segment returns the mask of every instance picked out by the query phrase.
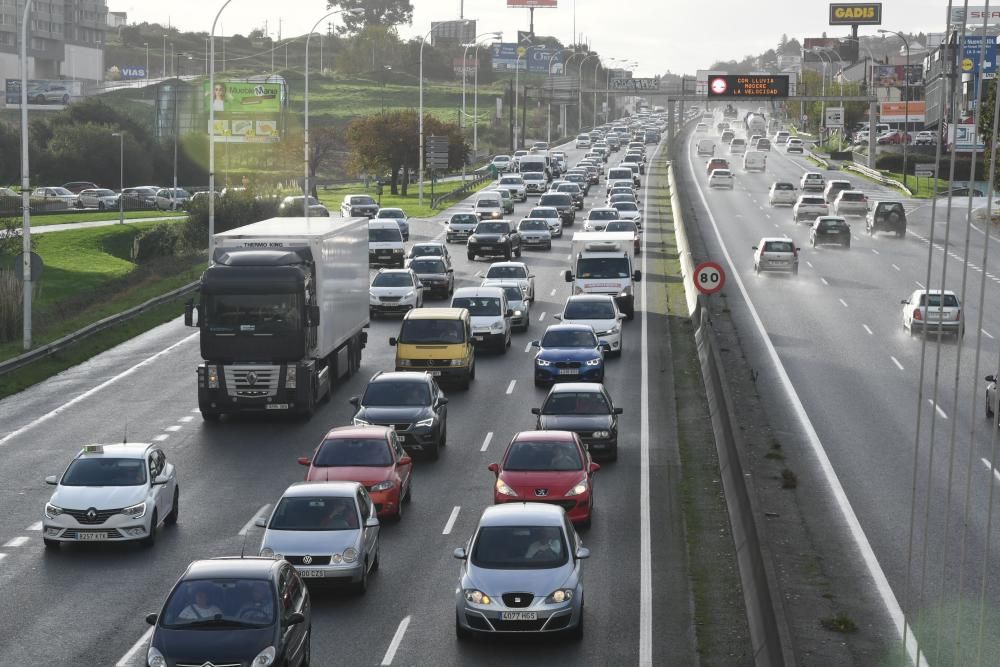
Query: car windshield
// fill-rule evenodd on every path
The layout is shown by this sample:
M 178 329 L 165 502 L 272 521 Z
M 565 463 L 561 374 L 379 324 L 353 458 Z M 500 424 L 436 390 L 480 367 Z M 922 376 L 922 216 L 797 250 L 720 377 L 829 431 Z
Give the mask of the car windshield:
M 141 458 L 78 458 L 72 462 L 61 480 L 62 486 L 137 486 L 145 484 L 147 478 L 145 461 Z
M 410 264 L 410 268 L 417 274 L 441 274 L 446 273 L 446 268 L 444 262 L 439 259 L 421 258 L 413 260 Z
M 219 334 L 270 335 L 276 333 L 287 333 L 300 326 L 302 317 L 300 307 L 301 297 L 295 294 L 227 294 L 211 293 L 205 295 L 202 302 L 202 311 L 205 318 L 204 326 L 210 333 Z
M 469 224 L 474 225 L 478 223 L 478 219 L 475 215 L 469 214 L 457 214 L 452 216 L 450 220 L 450 224 Z
M 402 240 L 401 232 L 397 229 L 385 228 L 369 228 L 369 242 L 401 242 Z
M 513 177 L 505 177 L 500 180 L 500 184 L 507 185 L 519 185 L 523 184 L 523 180 L 521 178 Z
M 431 402 L 429 389 L 426 383 L 422 381 L 405 381 L 384 380 L 369 383 L 360 403 L 366 407 L 426 406 Z
M 475 566 L 490 569 L 546 569 L 560 567 L 568 562 L 568 548 L 560 526 L 484 526 L 477 533 L 471 555 L 471 561 Z
M 372 287 L 413 287 L 413 282 L 412 277 L 409 272 L 387 272 L 377 274 L 373 280 Z
M 465 341 L 465 324 L 460 320 L 436 320 L 408 319 L 403 322 L 398 341 L 403 344 L 430 345 L 445 345 L 461 343 Z
M 291 531 L 329 531 L 356 530 L 360 526 L 354 497 L 323 496 L 301 497 L 295 496 L 282 498 L 275 509 L 267 526 L 268 530 Z
M 366 196 L 353 196 L 349 198 L 348 203 L 353 206 L 360 205 L 377 205 L 375 201 L 372 197 Z
M 507 297 L 509 303 L 512 302 L 520 302 L 524 300 L 522 291 L 520 287 L 515 285 L 506 285 L 500 288 L 503 289 Z
M 455 297 L 452 302 L 452 307 L 457 308 L 466 308 L 472 316 L 501 316 L 501 300 L 496 297 Z
M 103 197 L 110 196 L 115 196 L 115 194 L 112 190 L 102 189 L 100 190 L 95 190 L 91 191 L 91 195 Z
M 625 211 L 630 212 L 637 212 L 638 208 L 635 203 L 623 202 L 617 202 L 613 204 L 614 208 L 621 212 Z
M 503 266 L 491 266 L 488 271 L 485 277 L 493 279 L 500 278 L 522 279 L 528 277 L 525 267 L 516 265 L 507 265 Z
M 606 415 L 611 413 L 610 406 L 601 392 L 577 392 L 568 391 L 551 393 L 540 411 L 545 415 L 566 415 L 570 414 L 581 415 Z
M 848 227 L 844 221 L 836 220 L 820 220 L 817 226 L 818 229 L 823 231 L 830 230 L 842 229 Z
M 894 212 L 900 214 L 904 214 L 904 210 L 901 204 L 896 203 L 892 204 L 881 204 L 879 207 L 879 214 L 889 214 Z
M 321 445 L 311 465 L 322 467 L 343 466 L 371 466 L 376 467 L 389 466 L 393 463 L 388 444 L 384 438 L 333 438 L 325 440 Z
M 628 260 L 623 257 L 581 257 L 577 263 L 577 277 L 583 279 L 621 279 L 630 277 L 630 268 Z
M 400 210 L 383 209 L 378 211 L 376 217 L 379 218 L 400 219 L 406 217 L 404 213 Z
M 800 199 L 802 204 L 813 205 L 825 205 L 826 203 L 824 199 L 820 197 L 804 197 Z
M 569 320 L 608 320 L 616 318 L 615 311 L 613 303 L 608 300 L 570 299 L 567 303 L 563 314 L 563 318 Z
M 519 223 L 519 231 L 548 231 L 548 224 L 543 220 L 524 220 Z
M 533 208 L 529 213 L 530 217 L 539 218 L 555 218 L 559 217 L 558 211 L 553 208 L 541 209 L 543 208 Z
M 573 442 L 534 441 L 515 441 L 510 447 L 503 467 L 504 471 L 575 471 L 582 470 L 583 466 L 577 445 Z
M 556 194 L 552 195 L 544 195 L 539 199 L 539 204 L 545 206 L 568 206 L 572 205 L 572 201 L 569 195 L 563 194 Z
M 53 194 L 59 196 L 71 196 L 74 194 L 67 189 L 60 187 L 50 189 Z
M 169 629 L 197 628 L 201 630 L 225 630 L 266 627 L 274 623 L 276 608 L 275 592 L 270 581 L 259 579 L 215 578 L 211 579 L 192 579 L 179 582 L 171 593 L 160 619 L 162 626 Z
M 487 234 L 507 234 L 509 230 L 508 226 L 504 223 L 490 222 L 481 223 L 475 228 L 474 233 L 478 235 Z
M 636 225 L 631 221 L 610 221 L 606 227 L 606 231 L 611 232 L 638 232 Z
M 794 186 L 790 183 L 774 183 L 774 190 L 779 191 L 781 190 L 790 191 L 794 190 Z
M 864 201 L 864 194 L 861 192 L 853 192 L 845 191 L 840 194 L 841 201 Z
M 614 209 L 597 209 L 590 211 L 588 217 L 589 220 L 610 220 L 617 219 L 619 216 L 618 211 Z
M 418 244 L 411 247 L 410 257 L 424 257 L 429 256 L 440 257 L 444 256 L 445 252 L 444 248 L 439 245 L 422 245 Z
M 596 348 L 598 345 L 598 341 L 595 335 L 592 331 L 580 330 L 551 330 L 546 332 L 542 339 L 540 344 L 542 348 Z
M 956 296 L 951 294 L 925 294 L 920 295 L 920 305 L 924 306 L 939 307 L 958 307 L 958 301 Z
M 476 206 L 478 208 L 497 208 L 501 207 L 501 200 L 499 196 L 495 197 L 477 199 Z
M 769 241 L 764 244 L 764 249 L 766 252 L 789 253 L 793 252 L 793 243 L 790 241 Z
M 540 172 L 525 172 L 522 174 L 524 180 L 541 180 L 544 178 L 544 174 Z
M 561 184 L 563 185 L 558 186 L 557 191 L 561 193 L 564 193 L 572 195 L 580 192 L 580 189 L 578 185 L 574 183 Z

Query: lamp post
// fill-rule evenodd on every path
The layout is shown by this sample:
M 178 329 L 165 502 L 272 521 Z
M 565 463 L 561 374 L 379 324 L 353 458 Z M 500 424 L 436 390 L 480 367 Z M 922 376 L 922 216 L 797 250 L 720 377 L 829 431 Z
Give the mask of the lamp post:
M 161 77 L 165 79 L 167 76 L 167 65 L 166 61 L 167 45 L 167 37 L 164 33 L 163 38 L 162 62 Z
M 145 78 L 148 83 L 149 77 L 149 46 L 148 42 L 144 42 L 145 52 L 145 59 L 146 65 L 145 74 Z
M 22 284 L 23 294 L 23 350 L 30 350 L 32 342 L 32 286 L 30 220 L 30 191 L 27 106 L 27 34 L 27 28 L 32 0 L 26 0 L 22 16 L 20 54 L 20 80 L 21 161 L 22 209 L 23 213 L 22 232 L 22 269 L 23 275 Z
M 574 51 L 574 53 L 567 58 L 564 64 L 563 72 L 564 76 L 568 76 L 569 66 L 574 57 L 580 55 L 586 57 L 587 52 Z M 579 127 L 580 123 L 578 121 L 578 130 L 580 129 Z M 566 123 L 568 124 L 568 119 L 566 119 Z
M 209 79 L 209 93 L 211 97 L 209 107 L 209 190 L 208 205 L 209 209 L 208 230 L 208 256 L 210 266 L 213 260 L 214 246 L 215 200 L 215 157 L 214 153 L 215 135 L 215 128 L 214 124 L 215 114 L 214 91 L 215 59 L 215 51 L 214 36 L 217 23 L 222 12 L 232 0 L 225 0 L 215 16 L 211 27 L 210 38 Z
M 426 42 L 433 30 L 432 27 L 421 39 L 421 44 L 419 54 L 419 115 L 418 122 L 419 148 L 418 199 L 419 205 L 423 206 L 424 163 L 425 158 L 424 153 L 424 116 L 423 93 L 423 53 Z M 465 20 L 461 22 L 466 25 L 470 22 Z
M 599 57 L 597 53 L 592 52 L 586 55 L 580 62 L 578 76 L 578 127 L 582 129 L 582 71 L 584 63 L 589 59 L 593 57 Z
M 520 129 L 519 98 L 519 74 L 520 68 L 519 64 L 522 56 L 519 52 L 515 64 L 514 106 L 514 150 L 517 151 L 521 143 L 519 139 Z
M 357 7 L 349 9 L 340 9 L 326 14 L 317 20 L 307 35 L 305 47 L 304 102 L 304 147 L 303 216 L 308 220 L 310 204 L 309 199 L 311 194 L 310 181 L 309 125 L 309 43 L 312 35 L 321 22 L 337 14 L 348 13 L 357 17 L 364 13 L 364 9 Z M 287 68 L 287 43 L 286 45 L 286 70 Z
M 173 108 L 173 177 L 171 193 L 171 210 L 176 210 L 176 204 L 175 200 L 177 193 L 178 141 L 179 128 L 178 113 L 178 89 L 179 79 L 174 81 L 172 89 L 174 103 Z M 175 55 L 174 69 L 176 74 L 178 70 L 176 59 L 182 56 L 192 60 L 191 54 L 180 52 Z
M 825 95 L 826 97 L 825 89 L 828 57 L 832 66 L 832 59 L 820 49 L 814 47 L 811 51 L 821 57 L 823 66 L 823 70 L 821 82 L 821 95 L 823 99 L 821 103 L 821 114 L 818 120 L 817 127 L 825 129 Z
M 488 38 L 499 40 L 502 36 L 502 32 L 490 32 L 477 36 L 472 43 L 464 44 L 462 79 L 462 108 L 460 125 L 464 141 L 467 113 L 466 109 L 467 61 L 467 56 L 469 48 L 475 47 L 478 54 L 478 50 L 481 41 Z M 478 93 L 477 87 L 478 81 L 478 55 L 475 70 L 476 80 L 474 86 L 476 97 Z M 463 160 L 463 182 L 465 179 L 465 163 Z M 478 125 L 478 115 L 475 116 L 475 124 Z
M 903 181 L 904 189 L 907 185 L 907 146 L 909 142 L 909 116 L 908 112 L 909 94 L 909 80 L 910 52 L 908 40 L 901 32 L 883 29 L 877 31 L 882 34 L 893 34 L 900 38 L 904 44 L 905 52 L 904 83 L 904 123 L 903 138 L 902 142 L 903 148 Z
M 124 153 L 123 149 L 124 143 L 124 132 L 116 132 L 111 134 L 111 136 L 120 138 L 120 177 L 118 203 L 119 203 L 119 224 L 124 224 L 124 195 L 123 191 L 124 171 Z
M 392 71 L 392 67 L 389 65 L 382 65 L 382 74 L 380 104 L 380 109 L 383 114 L 385 109 L 384 102 L 384 93 L 386 85 L 386 77 L 388 72 Z
M 559 56 L 568 51 L 572 51 L 572 49 L 567 49 L 565 48 L 553 53 L 550 57 L 547 69 L 547 75 L 550 81 L 550 87 L 547 114 L 547 143 L 551 144 L 551 111 L 552 103 L 551 99 L 553 94 L 552 83 L 552 67 L 554 59 Z M 566 66 L 564 62 L 563 69 L 564 76 Z

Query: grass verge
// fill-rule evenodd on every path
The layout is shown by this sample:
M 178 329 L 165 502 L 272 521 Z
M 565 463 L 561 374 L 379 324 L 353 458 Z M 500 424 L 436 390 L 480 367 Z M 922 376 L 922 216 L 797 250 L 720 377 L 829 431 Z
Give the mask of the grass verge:
M 84 211 L 38 215 L 33 215 L 31 219 L 32 227 L 62 224 L 98 221 L 119 220 L 118 211 Z M 161 211 L 152 210 L 148 211 L 125 211 L 125 219 L 162 218 L 183 218 L 187 214 L 183 212 Z
M 389 194 L 389 189 L 387 184 L 380 199 L 380 205 L 384 207 L 398 207 L 404 209 L 409 217 L 425 218 L 432 217 L 439 212 L 430 206 L 432 197 L 429 183 L 425 183 L 424 198 L 424 206 L 419 205 L 419 200 L 417 184 L 411 183 L 406 196 Z M 362 183 L 336 186 L 318 192 L 320 201 L 331 211 L 331 215 L 338 216 L 343 197 L 348 194 L 367 194 L 379 200 L 374 183 L 366 189 Z M 434 197 L 457 190 L 463 183 L 459 180 L 439 183 L 434 186 Z M 494 181 L 487 180 L 480 185 L 480 189 L 490 186 Z

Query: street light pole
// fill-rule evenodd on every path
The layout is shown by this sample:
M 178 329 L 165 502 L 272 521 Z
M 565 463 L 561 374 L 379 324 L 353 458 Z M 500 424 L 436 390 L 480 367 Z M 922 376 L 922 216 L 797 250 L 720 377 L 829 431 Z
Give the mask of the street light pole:
M 124 132 L 115 132 L 111 136 L 120 138 L 120 182 L 118 202 L 119 204 L 119 224 L 124 224 L 124 195 L 123 191 L 124 173 L 124 154 L 123 150 L 124 142 Z
M 909 116 L 908 112 L 909 94 L 909 81 L 910 51 L 908 41 L 904 35 L 900 32 L 890 30 L 880 29 L 877 31 L 884 34 L 887 33 L 893 34 L 900 38 L 904 44 L 905 52 L 904 83 L 904 113 L 903 136 L 903 186 L 907 188 L 907 148 L 909 141 Z M 985 44 L 982 49 L 985 53 Z M 869 128 L 871 132 L 873 128 Z
M 520 125 L 519 102 L 519 75 L 521 54 L 518 54 L 515 64 L 514 106 L 514 151 L 518 150 L 521 143 L 519 140 Z
M 424 164 L 424 116 L 423 93 L 423 55 L 424 47 L 428 38 L 433 31 L 433 27 L 421 39 L 421 44 L 419 54 L 419 117 L 418 121 L 419 125 L 419 148 L 418 199 L 419 205 L 423 206 Z M 467 25 L 469 21 L 465 19 L 462 23 Z
M 460 126 L 464 142 L 466 134 L 465 133 L 467 113 L 466 108 L 467 63 L 467 56 L 469 48 L 476 47 L 476 65 L 475 69 L 476 81 L 474 85 L 476 97 L 478 92 L 477 88 L 478 78 L 478 54 L 479 42 L 489 37 L 499 40 L 502 36 L 502 32 L 492 32 L 490 33 L 485 33 L 476 37 L 473 42 L 464 45 L 462 79 L 463 88 L 462 91 L 462 108 Z M 466 168 L 465 161 L 463 161 L 463 182 L 465 179 L 465 174 Z M 475 121 L 475 125 L 478 125 L 478 116 L 476 112 Z
M 214 152 L 215 136 L 215 128 L 214 123 L 215 115 L 214 92 L 215 60 L 215 51 L 214 38 L 216 25 L 222 12 L 232 0 L 225 0 L 215 16 L 211 27 L 210 38 L 209 87 L 209 134 L 209 190 L 208 205 L 209 209 L 208 230 L 208 254 L 209 264 L 213 263 L 214 243 L 215 211 L 215 156 Z
M 580 62 L 578 74 L 578 127 L 582 129 L 582 69 L 585 62 L 592 57 L 600 57 L 595 53 L 588 53 Z
M 32 0 L 26 0 L 22 17 L 20 55 L 20 80 L 21 160 L 22 209 L 23 215 L 22 232 L 23 345 L 23 350 L 30 350 L 32 343 L 32 299 L 33 279 L 31 267 L 30 204 L 30 191 L 27 106 L 27 34 L 28 18 L 31 10 Z
M 572 59 L 578 55 L 586 56 L 586 52 L 574 51 L 566 60 L 564 64 L 563 71 L 564 77 L 568 75 L 569 71 L 568 69 Z M 568 126 L 568 117 L 565 122 Z M 579 127 L 580 123 L 578 121 L 578 130 L 580 129 Z M 564 128 L 564 132 L 567 128 Z
M 550 87 L 547 114 L 547 143 L 551 144 L 551 113 L 552 103 L 551 99 L 553 95 L 552 74 L 552 67 L 554 59 L 566 52 L 573 50 L 565 48 L 553 53 L 550 57 L 547 69 L 547 75 L 549 79 Z M 565 75 L 565 63 L 563 67 Z
M 148 42 L 144 42 L 145 52 L 145 59 L 146 65 L 145 74 L 145 78 L 148 83 L 149 77 L 149 47 Z
M 598 77 L 600 66 L 599 62 L 598 65 L 595 69 L 594 74 L 594 78 L 593 109 L 593 126 L 596 127 L 598 123 L 597 122 L 598 115 L 597 108 L 597 93 Z

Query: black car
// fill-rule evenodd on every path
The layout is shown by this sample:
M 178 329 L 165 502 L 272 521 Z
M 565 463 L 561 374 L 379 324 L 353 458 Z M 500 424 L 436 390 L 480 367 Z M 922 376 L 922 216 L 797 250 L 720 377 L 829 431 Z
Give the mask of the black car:
M 589 177 L 580 173 L 569 173 L 565 176 L 565 180 L 578 185 L 582 189 L 584 197 L 588 195 L 590 186 L 591 185 Z
M 870 235 L 880 231 L 894 231 L 899 239 L 905 236 L 907 223 L 905 210 L 903 204 L 897 201 L 876 201 L 872 205 L 866 217 L 866 231 Z
M 432 376 L 425 372 L 378 372 L 370 379 L 361 397 L 352 397 L 349 402 L 358 410 L 353 418 L 354 425 L 371 425 L 392 426 L 404 449 L 410 452 L 427 453 L 432 460 L 438 459 L 440 448 L 446 446 L 447 426 L 447 399 Z
M 417 275 L 424 287 L 426 293 L 439 298 L 449 298 L 454 290 L 454 271 L 445 261 L 443 257 L 423 256 L 410 260 L 409 267 Z
M 556 193 L 566 194 L 570 195 L 577 210 L 582 210 L 585 198 L 585 193 L 580 184 L 573 182 L 568 182 L 559 185 L 556 189 Z
M 474 261 L 477 256 L 503 256 L 506 260 L 510 260 L 512 256 L 521 257 L 521 239 L 513 224 L 509 221 L 485 221 L 478 224 L 467 242 L 467 258 Z
M 362 217 L 375 218 L 380 208 L 378 204 L 371 196 L 365 195 L 346 195 L 343 200 L 340 208 L 341 216 L 346 218 L 353 217 Z
M 851 248 L 851 230 L 849 224 L 841 217 L 820 216 L 812 223 L 810 234 L 810 244 L 814 247 L 821 245 L 833 244 L 847 248 Z
M 304 667 L 309 665 L 311 650 L 311 608 L 308 590 L 294 567 L 284 560 L 251 557 L 247 558 L 217 558 L 192 562 L 171 591 L 160 613 L 147 614 L 146 621 L 154 627 L 144 664 L 155 665 L 284 665 Z
M 618 443 L 618 416 L 623 413 L 622 408 L 615 407 L 604 385 L 595 383 L 566 383 L 554 385 L 550 390 L 541 408 L 532 408 L 532 413 L 537 415 L 537 430 L 565 430 L 577 433 L 588 450 L 596 458 L 601 456 L 608 460 L 616 460 Z
M 540 207 L 553 207 L 557 209 L 564 227 L 574 225 L 576 214 L 576 207 L 572 196 L 568 194 L 558 193 L 548 193 L 541 196 L 537 205 Z

